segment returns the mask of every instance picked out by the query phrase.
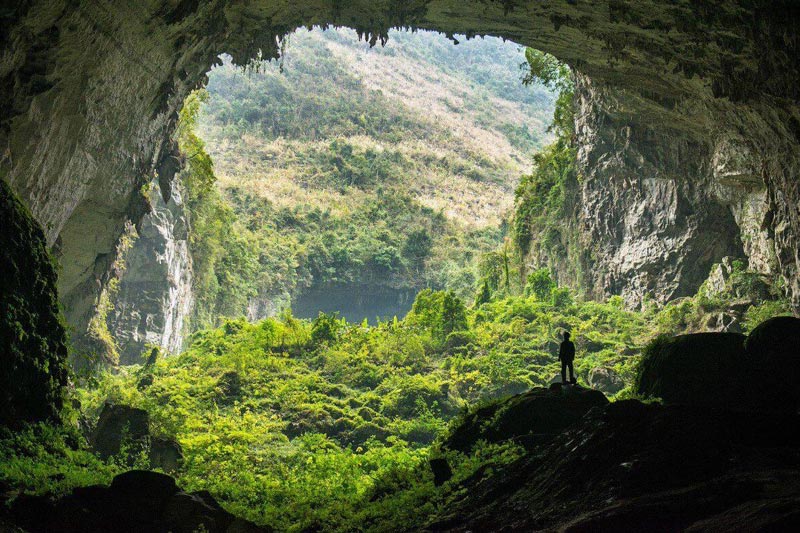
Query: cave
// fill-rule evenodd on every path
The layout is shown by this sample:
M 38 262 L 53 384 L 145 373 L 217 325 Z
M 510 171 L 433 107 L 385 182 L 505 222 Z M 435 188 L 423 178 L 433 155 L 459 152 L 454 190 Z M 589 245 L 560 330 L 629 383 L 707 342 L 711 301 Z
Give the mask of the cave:
M 21 350 L 14 351 L 15 361 L 35 360 L 36 373 L 65 358 L 64 329 L 78 342 L 96 313 L 104 288 L 115 278 L 114 263 L 126 226 L 139 224 L 149 209 L 141 191 L 156 175 L 162 200 L 169 202 L 173 178 L 182 165 L 175 138 L 179 111 L 190 92 L 204 84 L 206 74 L 224 52 L 239 66 L 257 57 L 279 57 L 282 37 L 298 29 L 329 26 L 354 28 L 370 45 L 381 46 L 391 28 L 429 29 L 451 36 L 495 36 L 552 54 L 576 71 L 576 136 L 580 207 L 574 224 L 586 245 L 591 267 L 579 281 L 588 295 L 601 299 L 617 294 L 632 309 L 651 299 L 661 304 L 696 292 L 713 265 L 728 255 L 745 255 L 752 270 L 780 277 L 795 314 L 800 313 L 800 44 L 800 6 L 791 1 L 703 1 L 670 3 L 647 0 L 451 1 L 447 0 L 320 2 L 166 0 L 122 5 L 104 1 L 23 1 L 0 11 L 0 39 L 4 53 L 0 65 L 0 147 L 0 178 L 14 194 L 2 192 L 4 220 L 0 236 L 14 262 L 19 281 L 4 280 L 3 291 L 48 320 L 31 328 L 60 346 L 45 347 L 40 358 Z M 49 405 L 3 415 L 3 423 L 20 416 L 29 421 L 52 417 L 68 378 L 60 374 L 42 379 L 41 395 Z M 31 402 L 28 386 L 23 396 L 6 393 L 4 403 Z M 57 282 L 43 247 L 48 248 L 59 264 Z M 67 325 L 58 324 L 56 291 Z
M 5 94 L 0 140 L 4 148 L 1 175 L 33 213 L 61 265 L 58 286 L 68 322 L 78 333 L 89 323 L 101 288 L 107 283 L 118 240 L 127 221 L 137 223 L 145 211 L 139 190 L 157 171 L 164 199 L 170 196 L 170 180 L 178 167 L 172 135 L 180 105 L 224 51 L 242 65 L 257 54 L 278 55 L 278 38 L 301 26 L 338 25 L 355 28 L 372 44 L 379 44 L 391 26 L 430 29 L 450 34 L 499 36 L 552 54 L 578 71 L 579 116 L 577 132 L 584 201 L 579 224 L 598 255 L 588 287 L 595 294 L 620 294 L 633 305 L 649 292 L 662 301 L 691 293 L 707 274 L 707 266 L 731 249 L 742 248 L 756 267 L 781 273 L 796 308 L 800 299 L 798 275 L 798 144 L 796 7 L 791 3 L 703 2 L 670 7 L 654 2 L 481 2 L 454 4 L 436 1 L 408 3 L 299 3 L 289 6 L 267 2 L 244 3 L 178 2 L 121 8 L 104 3 L 80 4 L 23 2 L 3 14 L 3 85 Z

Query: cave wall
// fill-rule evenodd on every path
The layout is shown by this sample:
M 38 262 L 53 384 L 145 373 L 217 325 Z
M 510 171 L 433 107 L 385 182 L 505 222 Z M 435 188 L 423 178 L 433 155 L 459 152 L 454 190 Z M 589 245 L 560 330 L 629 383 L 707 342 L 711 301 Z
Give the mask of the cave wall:
M 4 182 L 0 181 L 0 302 L 0 426 L 16 427 L 24 422 L 53 421 L 60 419 L 68 376 L 67 365 L 67 335 L 59 310 L 56 286 L 56 270 L 48 251 L 42 230 L 27 210 Z
M 175 180 L 169 201 L 165 203 L 158 190 L 153 188 L 148 195 L 153 209 L 141 220 L 136 238 L 129 250 L 124 252 L 124 266 L 116 293 L 113 297 L 114 306 L 107 318 L 107 325 L 117 343 L 120 364 L 133 364 L 142 363 L 141 355 L 149 345 L 158 346 L 168 353 L 174 354 L 180 351 L 187 332 L 193 303 L 192 288 L 192 262 L 189 250 L 188 215 L 184 208 L 180 180 Z
M 652 224 L 706 225 L 722 220 L 731 226 L 724 209 L 750 200 L 715 198 L 711 215 L 696 211 L 710 198 L 713 152 L 728 139 L 742 139 L 765 202 L 762 226 L 778 272 L 783 276 L 795 304 L 800 309 L 799 251 L 800 206 L 800 140 L 798 24 L 800 7 L 793 2 L 759 0 L 659 2 L 654 0 L 542 1 L 390 1 L 154 0 L 126 3 L 97 0 L 23 0 L 0 14 L 0 92 L 1 177 L 6 180 L 30 208 L 62 265 L 58 285 L 68 321 L 79 333 L 88 322 L 114 259 L 116 242 L 127 220 L 138 222 L 146 211 L 140 188 L 155 176 L 165 185 L 176 169 L 172 136 L 180 103 L 223 51 L 242 64 L 262 50 L 267 57 L 277 53 L 276 38 L 296 28 L 316 24 L 338 24 L 356 28 L 377 43 L 391 26 L 404 26 L 472 35 L 496 35 L 549 52 L 570 64 L 595 84 L 595 100 L 582 105 L 598 112 L 585 122 L 605 128 L 596 149 L 583 151 L 584 172 L 595 191 L 622 197 L 604 225 L 587 229 L 612 256 L 600 268 L 597 291 L 620 291 L 632 297 L 653 286 L 666 296 L 684 291 L 671 272 L 662 273 L 664 253 L 639 253 L 632 262 L 625 253 Z M 682 279 L 694 277 L 687 269 L 711 238 L 710 229 L 697 230 L 688 241 L 666 228 L 680 248 L 667 256 L 680 262 Z M 641 214 L 620 224 L 627 198 L 644 197 Z M 662 161 L 683 161 L 662 172 L 651 165 Z M 610 164 L 601 152 L 607 146 L 618 151 Z M 608 200 L 598 199 L 588 209 L 603 209 Z M 639 228 L 620 237 L 619 227 Z M 685 166 L 692 167 L 692 175 L 680 174 Z M 626 131 L 625 120 L 639 122 Z M 676 214 L 654 215 L 663 208 Z M 641 268 L 647 276 L 631 274 Z
M 576 89 L 577 101 L 576 125 L 579 183 L 578 215 L 582 246 L 591 252 L 591 264 L 584 267 L 588 294 L 600 298 L 619 293 L 630 307 L 637 307 L 647 298 L 663 303 L 678 297 L 693 295 L 708 276 L 712 266 L 726 256 L 741 257 L 744 253 L 738 220 L 746 227 L 757 214 L 743 209 L 744 195 L 737 187 L 741 176 L 729 174 L 724 197 L 716 192 L 722 187 L 713 170 L 734 172 L 730 148 L 715 150 L 712 134 L 693 135 L 677 128 L 670 122 L 627 116 L 625 105 L 637 97 L 610 90 L 579 75 Z M 748 249 L 755 265 L 771 262 L 760 256 L 761 248 L 755 245 Z M 717 168 L 711 164 L 714 154 L 717 158 Z

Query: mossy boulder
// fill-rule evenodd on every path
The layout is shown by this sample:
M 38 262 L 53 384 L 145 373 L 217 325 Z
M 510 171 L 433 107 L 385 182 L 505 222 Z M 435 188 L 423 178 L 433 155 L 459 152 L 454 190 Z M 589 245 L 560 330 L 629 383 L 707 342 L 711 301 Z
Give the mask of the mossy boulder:
M 93 450 L 103 459 L 118 455 L 121 451 L 126 450 L 130 459 L 134 459 L 136 455 L 148 447 L 150 434 L 148 413 L 144 410 L 125 405 L 112 404 L 107 402 L 104 405 L 99 417 L 91 442 Z
M 591 388 L 598 390 L 604 393 L 613 395 L 620 391 L 625 387 L 625 383 L 621 376 L 616 371 L 611 368 L 605 367 L 595 367 L 589 372 L 588 383 Z
M 776 407 L 785 406 L 788 410 L 800 408 L 800 318 L 788 316 L 770 318 L 758 326 L 750 333 L 744 345 L 752 368 L 751 376 L 757 376 L 758 380 L 769 385 L 764 391 L 762 401 Z
M 40 227 L 2 179 L 0 180 L 0 425 L 15 427 L 23 423 L 58 419 L 64 403 L 64 393 L 68 378 L 67 363 L 67 336 L 59 311 L 56 283 L 57 279 L 56 270 L 48 252 L 46 240 Z
M 769 320 L 755 328 L 749 337 L 735 333 L 703 333 L 657 338 L 646 347 L 640 365 L 634 391 L 643 396 L 659 398 L 666 403 L 735 410 L 794 411 L 798 405 L 798 378 L 800 374 L 800 319 L 789 317 L 778 317 Z

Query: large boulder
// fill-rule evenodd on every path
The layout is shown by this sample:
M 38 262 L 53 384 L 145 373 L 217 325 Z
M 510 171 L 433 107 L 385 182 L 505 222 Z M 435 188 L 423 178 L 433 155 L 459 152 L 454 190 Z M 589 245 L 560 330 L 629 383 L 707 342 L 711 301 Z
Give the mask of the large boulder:
M 753 330 L 748 337 L 745 346 L 751 370 L 751 376 L 757 376 L 759 382 L 770 384 L 762 390 L 762 402 L 774 409 L 783 409 L 795 411 L 800 407 L 800 318 L 788 316 L 773 317 L 762 323 Z
M 116 476 L 109 487 L 98 485 L 74 489 L 72 493 L 57 500 L 39 496 L 24 496 L 14 501 L 8 513 L 15 524 L 32 533 L 56 531 L 63 533 L 77 533 L 114 531 L 119 532 L 161 532 L 188 533 L 198 531 L 226 533 L 245 532 L 269 532 L 272 528 L 263 528 L 230 514 L 221 507 L 209 492 L 203 491 L 191 493 L 181 491 L 172 477 L 154 472 L 139 470 L 133 470 Z
M 777 317 L 766 321 L 754 329 L 748 337 L 733 333 L 704 333 L 657 338 L 645 350 L 640 365 L 635 388 L 637 393 L 646 397 L 657 397 L 668 403 L 734 410 L 781 411 L 793 412 L 798 408 L 800 368 L 800 319 L 789 317 Z
M 178 442 L 173 439 L 162 437 L 151 437 L 150 442 L 149 459 L 151 468 L 159 468 L 166 472 L 173 472 L 177 470 L 183 460 L 183 455 L 182 448 Z
M 93 450 L 103 459 L 118 455 L 124 446 L 130 455 L 135 455 L 147 448 L 149 439 L 149 414 L 144 410 L 125 405 L 106 402 L 100 414 L 91 442 Z
M 733 333 L 700 333 L 670 337 L 658 337 L 645 348 L 636 381 L 636 392 L 643 396 L 661 398 L 665 403 L 676 404 L 697 405 L 709 407 L 733 408 L 741 405 L 742 374 L 746 359 L 744 345 L 745 335 Z
M 611 368 L 605 367 L 596 367 L 591 370 L 589 374 L 588 381 L 590 388 L 598 390 L 604 393 L 613 395 L 622 390 L 625 386 L 625 382 L 619 374 Z
M 561 386 L 557 384 L 548 389 L 535 388 L 525 393 L 481 407 L 464 419 L 443 442 L 441 448 L 445 449 L 469 452 L 478 441 L 499 442 L 515 439 L 526 446 L 534 446 L 547 442 L 577 421 L 593 408 L 608 405 L 608 400 L 601 392 L 576 386 Z

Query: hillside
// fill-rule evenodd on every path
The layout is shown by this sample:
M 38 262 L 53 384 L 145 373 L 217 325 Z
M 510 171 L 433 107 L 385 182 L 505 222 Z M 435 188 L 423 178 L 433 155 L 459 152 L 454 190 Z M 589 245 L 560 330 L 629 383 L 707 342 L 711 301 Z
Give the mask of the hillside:
M 493 39 L 467 41 L 456 46 L 441 34 L 392 32 L 387 46 L 370 48 L 350 30 L 317 30 L 292 34 L 280 62 L 254 64 L 245 72 L 226 61 L 209 73 L 208 97 L 198 117 L 197 131 L 214 163 L 218 186 L 238 217 L 261 243 L 260 248 L 278 247 L 290 266 L 281 282 L 259 286 L 248 307 L 250 319 L 273 314 L 291 298 L 305 292 L 307 299 L 294 302 L 301 315 L 314 316 L 334 290 L 356 291 L 363 304 L 350 319 L 373 318 L 383 299 L 390 299 L 382 316 L 402 315 L 420 287 L 449 288 L 470 296 L 476 285 L 476 258 L 500 243 L 519 176 L 529 169 L 530 155 L 551 138 L 545 130 L 552 112 L 553 94 L 540 86 L 524 87 L 520 81 L 524 54 L 518 46 Z

